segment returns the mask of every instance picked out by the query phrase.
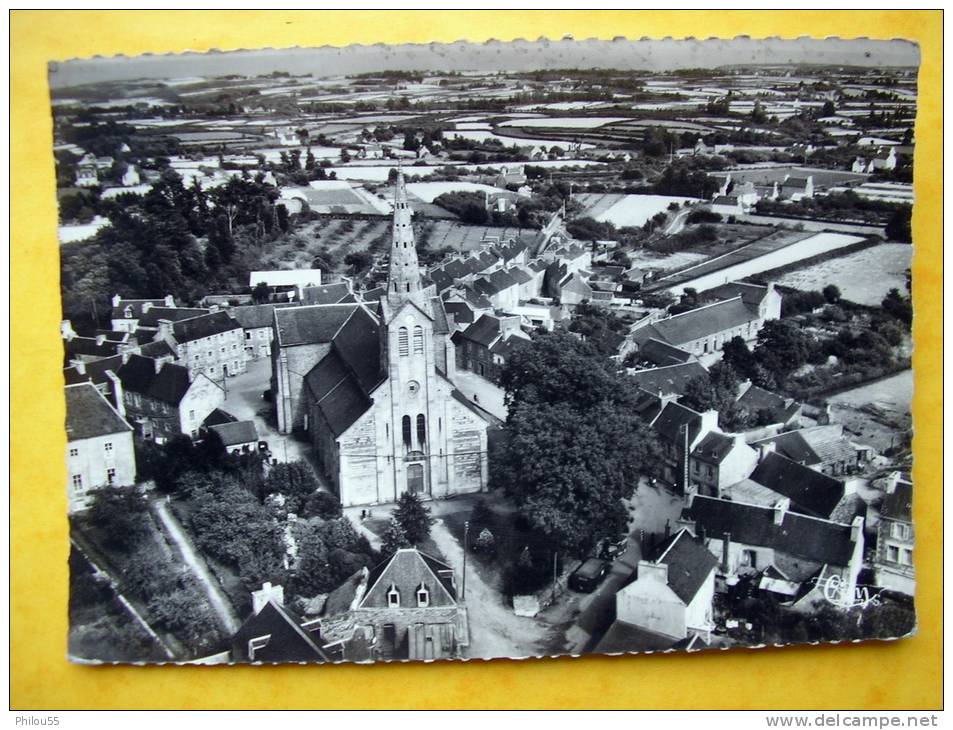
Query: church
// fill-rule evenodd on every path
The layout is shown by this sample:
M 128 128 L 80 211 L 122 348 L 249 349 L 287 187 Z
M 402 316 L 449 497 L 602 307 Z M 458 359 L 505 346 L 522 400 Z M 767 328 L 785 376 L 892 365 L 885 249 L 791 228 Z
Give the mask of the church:
M 307 432 L 324 474 L 334 486 L 343 506 L 389 504 L 406 491 L 428 498 L 482 491 L 487 483 L 487 430 L 490 418 L 468 401 L 453 385 L 455 361 L 450 324 L 436 288 L 421 276 L 403 175 L 397 175 L 387 290 L 376 303 L 359 301 L 275 309 L 272 384 L 279 430 Z

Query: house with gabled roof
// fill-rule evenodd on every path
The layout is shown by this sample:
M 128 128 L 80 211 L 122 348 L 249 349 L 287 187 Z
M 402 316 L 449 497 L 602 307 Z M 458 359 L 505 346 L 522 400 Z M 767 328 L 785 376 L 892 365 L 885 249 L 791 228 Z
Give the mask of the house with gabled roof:
M 484 314 L 467 327 L 454 333 L 452 339 L 454 343 L 458 367 L 472 372 L 494 382 L 498 382 L 508 349 L 501 349 L 502 345 L 513 338 L 528 343 L 531 338 L 521 330 L 521 318 L 517 316 L 496 316 Z
M 704 543 L 684 527 L 662 543 L 653 558 L 639 561 L 635 579 L 616 593 L 616 621 L 656 634 L 676 640 L 686 639 L 690 634 L 698 634 L 706 643 L 714 626 L 712 607 L 715 587 L 715 569 L 719 561 L 706 547 Z
M 852 474 L 863 468 L 873 458 L 874 452 L 871 447 L 853 441 L 845 436 L 842 424 L 825 424 L 784 432 L 753 442 L 752 446 L 772 445 L 777 452 L 794 461 L 828 475 L 838 477 Z
M 659 477 L 682 493 L 691 491 L 690 456 L 699 443 L 710 433 L 717 430 L 718 420 L 718 412 L 713 410 L 700 413 L 669 399 L 659 397 L 663 402 L 663 406 L 650 425 L 658 436 L 662 452 Z
M 65 386 L 68 487 L 68 501 L 70 514 L 86 509 L 90 503 L 90 493 L 95 489 L 107 486 L 126 486 L 136 484 L 136 465 L 132 427 L 91 382 Z
M 233 306 L 227 310 L 229 315 L 242 327 L 244 340 L 244 352 L 246 361 L 271 357 L 271 344 L 274 338 L 273 321 L 273 312 L 276 307 L 294 306 L 289 304 L 260 304 Z
M 847 595 L 853 596 L 863 563 L 864 545 L 863 518 L 858 516 L 849 525 L 792 512 L 789 499 L 782 499 L 772 506 L 757 505 L 702 495 L 690 495 L 679 521 L 680 526 L 686 527 L 701 538 L 710 552 L 719 560 L 718 573 L 725 585 L 733 585 L 745 578 L 753 579 L 762 589 L 766 569 L 775 569 L 767 579 L 774 582 L 780 576 L 786 583 L 798 587 L 797 596 L 806 607 L 822 596 L 824 583 L 829 580 L 835 581 Z
M 282 587 L 266 582 L 261 589 L 252 593 L 253 612 L 231 639 L 227 651 L 204 663 L 238 662 L 243 663 L 283 663 L 287 662 L 324 663 L 332 659 L 322 647 L 321 634 L 312 627 L 305 628 L 301 619 L 293 614 L 284 604 L 284 595 Z
M 131 355 L 116 370 L 116 397 L 123 403 L 123 411 L 142 437 L 161 443 L 177 435 L 186 435 L 196 439 L 204 421 L 213 411 L 224 403 L 224 390 L 201 372 L 193 376 L 188 369 L 180 365 L 137 355 Z
M 188 318 L 175 320 L 159 319 L 156 339 L 162 339 L 170 343 L 176 350 L 178 362 L 189 369 L 193 376 L 201 373 L 213 380 L 219 381 L 246 371 L 246 360 L 244 336 L 242 325 L 225 311 L 219 310 Z
M 877 526 L 877 545 L 873 564 L 876 584 L 889 590 L 913 596 L 915 592 L 915 571 L 913 559 L 914 541 L 913 517 L 912 512 L 913 490 L 912 482 L 899 472 L 894 472 L 887 476 L 885 487 L 886 492 L 880 507 L 880 520 Z
M 699 378 L 707 377 L 707 370 L 696 361 L 640 370 L 632 369 L 627 371 L 638 387 L 650 393 L 661 395 L 674 395 L 679 396 L 683 394 L 688 383 Z
M 450 566 L 415 548 L 402 548 L 372 569 L 364 568 L 328 596 L 322 615 L 317 621 L 323 642 L 331 650 L 340 645 L 343 658 L 348 659 L 348 645 L 356 634 L 370 643 L 370 655 L 377 660 L 408 659 L 429 660 L 462 656 L 469 643 L 469 629 L 466 609 L 458 595 L 454 571 Z
M 726 487 L 748 477 L 755 468 L 758 461 L 758 452 L 746 443 L 743 434 L 726 434 L 710 430 L 692 449 L 689 460 L 689 479 L 691 488 L 701 494 L 720 496 Z
M 118 294 L 112 297 L 111 326 L 113 330 L 133 333 L 139 326 L 139 322 L 148 312 L 152 307 L 165 308 L 177 308 L 172 294 L 160 299 L 125 299 Z
M 487 418 L 456 390 L 452 381 L 456 368 L 450 325 L 442 300 L 421 275 L 403 177 L 398 173 L 391 249 L 386 294 L 377 303 L 335 304 L 287 308 L 274 310 L 273 385 L 279 430 L 285 434 L 297 429 L 308 434 L 322 469 L 345 506 L 390 503 L 406 492 L 432 497 L 479 491 L 487 484 L 486 438 Z

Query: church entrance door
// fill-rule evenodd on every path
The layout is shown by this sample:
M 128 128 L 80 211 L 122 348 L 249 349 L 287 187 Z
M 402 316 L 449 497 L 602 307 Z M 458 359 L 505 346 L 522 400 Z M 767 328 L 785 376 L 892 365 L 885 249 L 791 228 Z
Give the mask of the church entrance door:
M 412 463 L 407 466 L 407 491 L 413 494 L 418 494 L 422 495 L 426 493 L 426 483 L 423 464 L 417 463 Z

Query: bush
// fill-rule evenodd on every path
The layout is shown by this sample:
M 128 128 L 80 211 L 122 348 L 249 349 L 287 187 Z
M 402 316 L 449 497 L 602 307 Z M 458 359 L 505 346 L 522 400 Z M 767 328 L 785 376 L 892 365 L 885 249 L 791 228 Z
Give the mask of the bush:
M 473 551 L 479 553 L 486 555 L 492 555 L 495 553 L 496 543 L 493 533 L 487 528 L 483 528 L 479 534 L 476 541 L 473 546 Z
M 138 490 L 130 488 L 109 487 L 93 492 L 93 501 L 87 516 L 90 525 L 99 530 L 105 547 L 124 552 L 131 551 L 149 531 L 148 507 L 145 498 Z
M 300 516 L 306 518 L 317 517 L 326 520 L 339 518 L 342 513 L 341 504 L 337 497 L 327 492 L 317 491 L 304 498 L 300 512 Z

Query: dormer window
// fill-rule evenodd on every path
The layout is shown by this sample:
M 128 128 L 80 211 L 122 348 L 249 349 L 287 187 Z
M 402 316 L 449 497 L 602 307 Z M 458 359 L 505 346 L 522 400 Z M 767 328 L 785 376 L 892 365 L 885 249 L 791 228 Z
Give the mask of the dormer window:
M 418 587 L 416 592 L 417 602 L 417 607 L 429 607 L 429 592 L 426 587 L 422 582 Z
M 400 607 L 400 597 L 399 592 L 394 584 L 391 584 L 390 588 L 387 593 L 387 602 L 389 608 L 396 608 Z
M 127 318 L 132 318 L 133 315 L 131 306 L 127 305 L 124 310 L 124 317 Z

